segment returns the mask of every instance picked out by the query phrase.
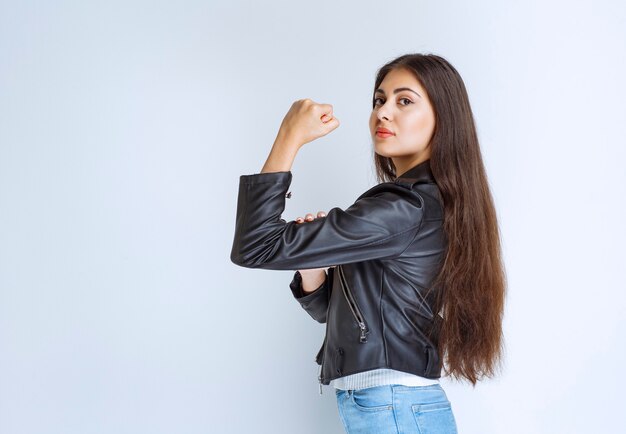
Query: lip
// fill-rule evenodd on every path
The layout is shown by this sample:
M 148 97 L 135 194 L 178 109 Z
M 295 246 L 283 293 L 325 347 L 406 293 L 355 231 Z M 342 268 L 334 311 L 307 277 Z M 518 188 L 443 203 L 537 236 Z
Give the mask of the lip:
M 383 132 L 381 131 L 377 131 L 376 134 L 377 137 L 382 138 L 386 138 L 394 136 L 396 134 Z
M 381 128 L 383 127 L 376 129 L 376 137 L 381 138 L 387 138 L 393 136 L 395 136 L 395 133 L 385 128 Z
M 377 134 L 381 133 L 384 134 L 393 135 L 395 134 L 391 131 L 385 128 L 378 128 L 376 131 Z
M 380 133 L 376 133 L 376 136 L 380 138 L 386 138 L 394 136 L 393 134 Z

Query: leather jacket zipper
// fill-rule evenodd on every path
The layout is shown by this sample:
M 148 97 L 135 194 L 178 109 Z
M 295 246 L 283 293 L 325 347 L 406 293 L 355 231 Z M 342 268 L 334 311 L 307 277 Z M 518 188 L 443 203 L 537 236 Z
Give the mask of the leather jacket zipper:
M 319 394 L 322 395 L 322 376 L 321 378 L 322 365 L 320 365 L 319 370 L 318 376 L 319 386 Z
M 322 394 L 322 375 L 321 377 L 323 363 L 324 359 L 324 353 L 326 341 L 326 335 L 320 349 L 317 356 L 316 355 L 315 361 L 319 363 L 318 382 L 319 380 L 319 392 L 321 396 Z
M 360 336 L 359 340 L 361 344 L 367 342 L 367 336 L 366 336 L 369 331 L 362 314 L 347 283 L 343 270 L 339 264 L 336 268 L 339 272 L 340 281 L 343 293 L 347 301 L 351 311 L 360 328 Z
M 325 359 L 324 355 L 326 348 L 325 349 L 328 333 L 328 325 L 325 330 L 325 334 L 323 342 L 321 347 L 316 356 L 315 360 L 320 365 L 318 374 L 319 390 L 320 395 L 322 395 L 322 385 L 323 387 L 322 378 L 322 371 L 324 360 Z M 332 275 L 330 273 L 334 273 L 334 268 L 329 271 L 329 279 Z

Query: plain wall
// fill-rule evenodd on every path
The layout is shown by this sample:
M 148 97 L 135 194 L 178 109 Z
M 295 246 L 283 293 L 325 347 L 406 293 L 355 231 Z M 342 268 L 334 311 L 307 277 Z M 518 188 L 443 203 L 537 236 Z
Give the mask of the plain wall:
M 342 125 L 330 134 L 304 146 L 296 159 L 285 219 L 350 204 L 375 181 L 368 121 L 376 69 L 408 51 L 441 54 L 459 70 L 468 90 L 500 223 L 509 286 L 504 324 L 506 344 L 504 369 L 500 377 L 471 386 L 442 379 L 462 434 L 616 432 L 622 425 L 620 394 L 626 384 L 621 368 L 626 364 L 624 253 L 625 188 L 626 8 L 618 1 L 442 2 L 411 1 L 225 2 L 197 1 L 155 2 L 127 0 L 105 2 L 47 1 L 0 2 L 0 434 L 51 433 L 343 433 L 332 388 L 319 395 L 315 359 L 325 328 L 311 319 L 294 300 L 288 287 L 293 272 L 243 269 L 230 262 L 239 175 L 260 172 L 284 116 L 294 100 L 305 98 L 331 104 Z

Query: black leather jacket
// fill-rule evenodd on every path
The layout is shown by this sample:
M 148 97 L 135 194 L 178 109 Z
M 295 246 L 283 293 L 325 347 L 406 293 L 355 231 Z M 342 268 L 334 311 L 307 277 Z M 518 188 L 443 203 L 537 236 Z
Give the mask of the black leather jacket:
M 277 270 L 292 270 L 329 267 L 325 282 L 313 292 L 306 294 L 302 292 L 300 273 L 296 271 L 290 286 L 294 296 L 311 317 L 321 323 L 326 322 L 326 335 L 316 358 L 320 368 L 320 384 L 328 385 L 332 379 L 376 368 L 390 368 L 433 379 L 441 377 L 441 362 L 437 347 L 437 331 L 442 317 L 433 311 L 435 293 L 428 288 L 441 265 L 446 251 L 446 239 L 443 230 L 443 209 L 441 197 L 430 168 L 430 160 L 426 160 L 404 173 L 393 182 L 380 183 L 364 193 L 348 209 L 332 208 L 325 217 L 299 224 L 281 219 L 287 191 L 292 179 L 292 172 L 274 172 L 240 176 L 235 235 L 230 260 L 239 266 Z

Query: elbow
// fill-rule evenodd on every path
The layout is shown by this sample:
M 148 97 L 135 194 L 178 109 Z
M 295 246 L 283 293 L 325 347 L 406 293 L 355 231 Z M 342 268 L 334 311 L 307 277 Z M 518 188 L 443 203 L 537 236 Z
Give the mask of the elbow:
M 265 266 L 265 262 L 256 254 L 248 250 L 240 248 L 241 247 L 234 244 L 230 254 L 230 259 L 232 263 L 239 266 L 247 268 L 262 268 Z
M 244 266 L 242 260 L 241 261 L 241 256 L 234 252 L 231 252 L 230 257 L 231 262 L 236 265 L 240 266 Z
M 244 240 L 240 241 L 237 239 L 233 244 L 230 255 L 231 262 L 239 266 L 247 268 L 273 269 L 277 270 L 290 269 L 290 264 L 284 261 L 284 257 L 276 254 L 277 246 L 263 241 L 256 241 L 252 242 Z
M 237 231 L 233 240 L 230 255 L 230 259 L 232 263 L 239 266 L 248 268 L 252 268 L 251 260 L 252 256 L 245 247 L 245 243 L 239 235 Z
M 233 247 L 230 254 L 230 261 L 236 265 L 247 268 L 254 268 L 253 263 L 245 258 L 244 254 L 238 249 L 234 245 Z

